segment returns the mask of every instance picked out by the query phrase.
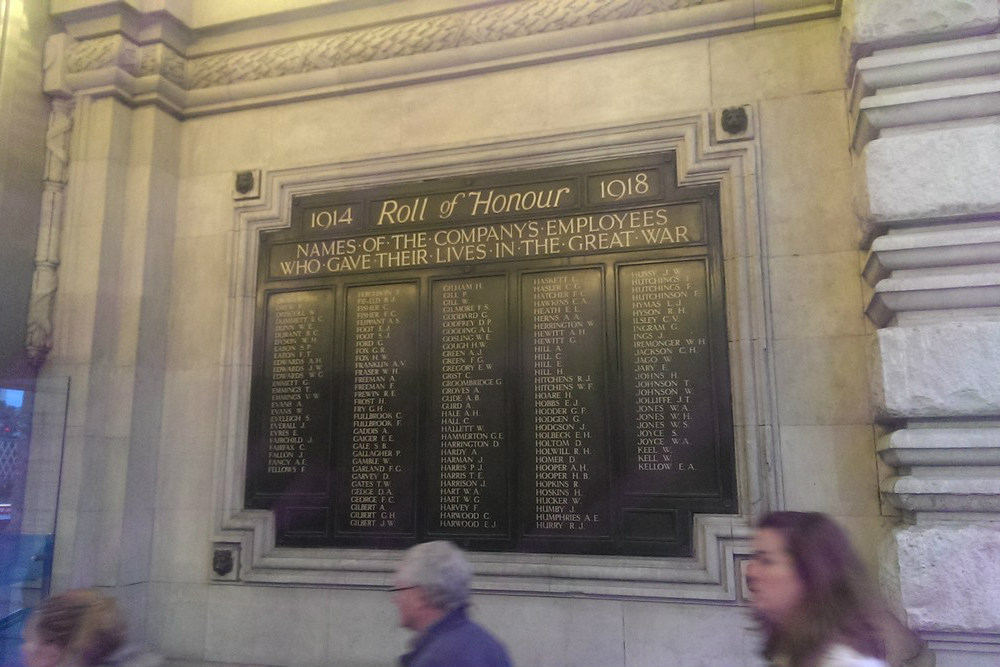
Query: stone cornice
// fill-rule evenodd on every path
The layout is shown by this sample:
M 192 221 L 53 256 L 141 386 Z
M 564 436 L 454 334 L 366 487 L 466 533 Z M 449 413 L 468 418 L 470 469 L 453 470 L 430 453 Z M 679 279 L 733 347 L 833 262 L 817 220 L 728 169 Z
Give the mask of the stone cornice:
M 887 234 L 873 240 L 863 276 L 874 289 L 866 313 L 877 326 L 885 326 L 898 319 L 910 321 L 929 316 L 946 316 L 947 312 L 959 308 L 1000 309 L 1000 228 L 991 226 L 950 227 L 906 234 Z
M 45 91 L 54 96 L 115 96 L 130 105 L 157 104 L 181 118 L 320 96 L 338 95 L 647 46 L 835 15 L 840 9 L 840 0 L 520 0 L 339 29 L 276 41 L 256 28 L 236 27 L 223 35 L 187 29 L 167 12 L 142 13 L 125 5 L 100 5 L 101 13 L 70 13 L 60 16 L 66 31 L 51 37 L 47 46 Z M 213 53 L 208 45 L 236 43 L 242 46 Z M 244 40 L 237 39 L 241 30 L 247 32 Z
M 851 95 L 853 146 L 857 152 L 884 131 L 911 126 L 953 122 L 1000 115 L 1000 36 L 991 35 L 881 51 L 857 61 Z
M 994 473 L 1000 463 L 1000 429 L 996 423 L 979 423 L 946 425 L 935 428 L 905 428 L 886 435 L 878 441 L 878 451 L 883 460 L 897 469 L 898 474 L 882 481 L 881 490 L 895 507 L 904 511 L 941 519 L 955 513 L 995 513 L 1000 511 L 1000 482 Z

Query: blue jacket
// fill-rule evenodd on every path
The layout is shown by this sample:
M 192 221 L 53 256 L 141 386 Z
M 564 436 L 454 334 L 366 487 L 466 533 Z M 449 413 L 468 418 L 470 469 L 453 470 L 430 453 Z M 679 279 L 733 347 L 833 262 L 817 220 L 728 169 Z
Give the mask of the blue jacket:
M 511 662 L 503 645 L 483 628 L 469 618 L 465 608 L 461 607 L 451 611 L 432 625 L 421 635 L 414 640 L 411 651 L 400 658 L 401 664 L 405 667 L 511 667 Z

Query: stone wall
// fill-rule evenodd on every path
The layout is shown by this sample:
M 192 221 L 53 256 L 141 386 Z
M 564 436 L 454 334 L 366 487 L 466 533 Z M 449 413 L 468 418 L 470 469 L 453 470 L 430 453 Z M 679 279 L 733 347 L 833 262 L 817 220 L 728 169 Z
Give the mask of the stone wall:
M 469 3 L 451 15 L 435 2 L 434 39 L 416 40 L 421 13 L 392 17 L 387 35 L 409 20 L 405 54 L 381 51 L 393 43 L 320 8 L 304 28 L 300 12 L 273 19 L 270 33 L 251 21 L 185 32 L 184 14 L 147 15 L 96 1 L 87 9 L 54 9 L 68 29 L 51 39 L 47 91 L 72 105 L 73 133 L 53 345 L 43 373 L 72 377 L 56 561 L 56 587 L 97 584 L 119 590 L 151 643 L 172 658 L 253 664 L 386 664 L 406 641 L 385 588 L 395 554 L 276 549 L 269 513 L 242 511 L 242 460 L 248 411 L 248 300 L 252 302 L 256 230 L 281 224 L 294 193 L 605 156 L 676 148 L 682 179 L 721 185 L 741 514 L 699 520 L 695 558 L 661 559 L 485 554 L 474 555 L 478 578 L 475 614 L 507 641 L 519 665 L 756 664 L 756 639 L 743 604 L 741 576 L 753 516 L 772 508 L 825 510 L 844 524 L 873 568 L 893 509 L 880 505 L 874 412 L 886 404 L 871 397 L 900 391 L 868 358 L 876 330 L 866 319 L 860 243 L 879 222 L 866 212 L 861 225 L 852 203 L 855 172 L 869 174 L 868 193 L 878 189 L 853 147 L 848 95 L 836 3 L 800 1 L 676 3 L 524 2 L 485 11 Z M 722 108 L 748 108 L 751 126 L 741 136 L 727 136 L 717 123 Z M 234 172 L 260 169 L 259 198 L 233 199 Z M 212 552 L 220 548 L 235 552 L 239 567 L 225 578 L 212 574 Z M 341 63 L 327 40 L 372 47 Z
M 878 420 L 886 432 L 879 440 L 879 454 L 892 471 L 880 484 L 885 498 L 902 512 L 903 522 L 886 540 L 881 565 L 884 578 L 909 622 L 933 642 L 940 665 L 995 665 L 1000 644 L 995 566 L 1000 540 L 1000 483 L 996 480 L 1000 458 L 1000 301 L 996 151 L 998 114 L 996 53 L 1000 11 L 996 2 L 858 2 L 847 13 L 853 68 L 852 121 L 862 225 L 870 250 L 864 274 L 871 288 L 866 312 L 878 328 L 872 351 L 873 395 Z

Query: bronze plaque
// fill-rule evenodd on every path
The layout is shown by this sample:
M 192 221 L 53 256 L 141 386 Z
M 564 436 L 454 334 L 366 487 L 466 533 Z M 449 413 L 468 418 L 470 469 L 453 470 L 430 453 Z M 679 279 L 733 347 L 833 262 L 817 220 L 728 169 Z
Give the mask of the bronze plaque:
M 693 514 L 736 512 L 733 439 L 717 187 L 678 187 L 672 152 L 529 171 L 488 174 L 296 198 L 289 228 L 261 234 L 246 505 L 276 511 L 279 545 L 404 547 L 422 540 L 444 537 L 471 549 L 651 555 L 689 555 Z

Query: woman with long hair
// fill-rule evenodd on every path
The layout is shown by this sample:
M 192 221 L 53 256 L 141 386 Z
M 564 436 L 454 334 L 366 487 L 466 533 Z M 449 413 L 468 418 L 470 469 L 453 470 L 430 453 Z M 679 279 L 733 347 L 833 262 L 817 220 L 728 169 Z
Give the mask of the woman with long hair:
M 746 578 L 754 614 L 764 634 L 763 654 L 772 664 L 787 667 L 883 667 L 904 662 L 899 656 L 910 658 L 920 653 L 921 642 L 889 613 L 866 575 L 864 566 L 841 528 L 826 515 L 812 512 L 775 512 L 765 515 L 758 524 L 754 540 L 754 555 L 747 568 Z

